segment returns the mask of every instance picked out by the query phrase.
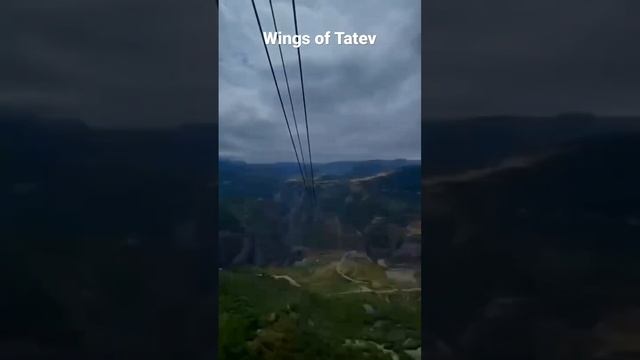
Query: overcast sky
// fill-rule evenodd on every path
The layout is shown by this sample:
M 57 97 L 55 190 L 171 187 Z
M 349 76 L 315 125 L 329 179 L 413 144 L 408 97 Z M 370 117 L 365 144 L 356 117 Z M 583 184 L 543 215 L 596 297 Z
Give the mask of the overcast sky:
M 587 111 L 603 115 L 640 115 L 640 1 L 629 0 L 423 0 L 425 31 L 423 35 L 424 79 L 426 86 L 424 98 L 427 117 L 447 117 L 504 114 L 550 115 L 570 111 Z
M 114 127 L 156 127 L 188 122 L 214 122 L 217 115 L 215 100 L 217 96 L 217 83 L 215 75 L 217 60 L 215 45 L 216 27 L 216 6 L 213 0 L 1 0 L 0 8 L 0 107 L 20 108 L 50 117 L 62 116 L 80 119 L 91 125 Z
M 420 30 L 420 0 L 389 1 L 385 0 L 296 0 L 300 32 L 312 36 L 330 31 L 378 35 L 375 44 L 368 46 L 343 46 L 336 44 L 320 45 L 312 44 L 301 47 L 312 151 L 315 161 L 411 158 L 416 160 L 420 155 Z M 250 1 L 224 0 L 220 2 L 219 132 L 220 156 L 256 162 L 290 161 L 295 159 L 259 31 Z M 292 46 L 283 46 L 283 50 L 301 135 L 305 139 L 303 110 L 296 51 Z M 291 0 L 275 0 L 274 5 L 279 30 L 286 34 L 294 34 Z M 295 137 L 295 129 L 291 114 L 277 46 L 272 44 L 269 48 Z M 256 0 L 264 31 L 274 30 L 267 0 Z
M 218 115 L 214 100 L 218 96 L 215 70 L 220 57 L 220 132 L 222 153 L 254 161 L 293 160 L 285 129 L 248 0 L 222 0 L 220 55 L 215 54 L 215 2 L 211 0 L 4 0 L 0 2 L 0 108 L 20 108 L 46 116 L 76 117 L 91 125 L 118 127 L 157 127 L 192 122 L 214 122 Z M 640 0 L 422 0 L 424 30 L 422 37 L 425 117 L 449 117 L 512 113 L 549 115 L 569 111 L 590 111 L 597 114 L 640 115 L 640 20 Z M 313 149 L 320 161 L 341 158 L 410 157 L 417 152 L 416 100 L 419 70 L 418 65 L 419 14 L 417 0 L 298 0 L 301 31 L 306 33 L 333 30 L 376 32 L 379 43 L 372 47 L 330 49 L 310 46 L 302 48 L 308 92 Z M 291 30 L 290 10 L 280 0 L 275 3 L 283 31 Z M 265 0 L 257 0 L 266 29 L 270 27 Z M 287 59 L 294 60 L 293 51 L 287 47 Z

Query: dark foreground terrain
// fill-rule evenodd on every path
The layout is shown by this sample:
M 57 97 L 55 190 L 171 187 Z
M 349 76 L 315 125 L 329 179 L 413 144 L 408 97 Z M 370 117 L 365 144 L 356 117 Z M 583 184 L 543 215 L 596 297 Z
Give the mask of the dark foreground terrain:
M 266 355 L 274 342 L 287 351 L 312 351 L 326 358 L 352 358 L 354 353 L 386 358 L 415 356 L 418 346 L 431 359 L 637 359 L 640 328 L 640 227 L 639 118 L 599 118 L 578 113 L 550 118 L 500 117 L 424 123 L 423 187 L 411 173 L 420 168 L 404 161 L 330 165 L 324 172 L 325 187 L 318 210 L 310 212 L 296 182 L 286 182 L 289 163 L 267 170 L 236 163 L 219 164 L 232 166 L 216 191 L 216 126 L 191 126 L 157 131 L 92 129 L 75 120 L 43 120 L 25 113 L 0 111 L 0 358 L 83 359 L 210 359 L 216 357 L 216 317 L 224 330 L 218 338 L 227 357 L 241 359 L 250 350 Z M 265 213 L 284 220 L 278 227 L 245 221 L 266 218 Z M 410 279 L 422 280 L 424 296 L 417 297 Z M 422 253 L 422 271 L 410 271 L 418 253 Z M 250 190 L 252 202 L 237 202 L 239 193 Z M 216 274 L 220 279 L 220 307 L 216 309 Z M 220 203 L 221 227 L 215 228 L 216 204 Z M 423 341 L 416 345 L 416 330 L 423 326 Z M 252 224 L 250 236 L 240 236 L 245 225 Z M 272 176 L 257 176 L 265 171 L 279 174 L 275 183 Z M 422 210 L 421 224 L 410 214 Z M 254 183 L 240 186 L 235 176 Z M 415 200 L 417 191 L 423 196 L 423 207 Z M 246 303 L 260 295 L 266 301 Z M 267 198 L 277 190 L 282 198 Z M 415 229 L 424 227 L 423 239 Z M 421 313 L 427 322 L 416 322 Z
M 215 125 L 152 131 L 142 130 L 105 130 L 88 128 L 82 122 L 62 119 L 44 119 L 18 112 L 0 111 L 0 312 L 0 359 L 142 359 L 209 359 L 215 356 L 216 317 L 215 304 L 215 220 L 217 195 L 215 185 L 216 148 L 213 140 L 217 135 Z
M 574 116 L 568 124 L 556 119 L 548 134 L 530 124 L 543 120 L 528 119 L 524 122 L 530 134 L 504 135 L 519 129 L 515 119 L 480 119 L 476 125 L 463 126 L 457 130 L 471 133 L 475 127 L 483 129 L 486 141 L 494 148 L 493 154 L 480 153 L 466 169 L 447 172 L 440 168 L 424 180 L 424 269 L 424 308 L 428 333 L 424 352 L 435 359 L 640 359 L 640 185 L 640 170 L 637 159 L 640 155 L 640 135 L 637 131 L 638 119 L 608 119 Z M 472 148 L 451 153 L 454 158 L 461 152 L 471 152 L 484 141 L 475 137 L 468 145 Z M 425 161 L 426 171 L 436 169 Z M 531 146 L 532 141 L 546 146 Z
M 317 164 L 316 198 L 296 179 L 295 164 L 250 164 L 220 161 L 220 229 L 218 252 L 220 269 L 219 340 L 219 358 L 227 359 L 419 359 L 421 353 L 420 288 L 420 162 L 403 160 L 375 161 Z

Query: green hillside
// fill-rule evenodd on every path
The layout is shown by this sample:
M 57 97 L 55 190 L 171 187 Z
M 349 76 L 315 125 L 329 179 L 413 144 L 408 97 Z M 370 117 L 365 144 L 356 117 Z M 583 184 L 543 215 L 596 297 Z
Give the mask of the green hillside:
M 343 277 L 336 266 L 341 261 L 334 253 L 307 258 L 307 264 L 294 267 L 261 269 L 247 268 L 240 270 L 220 271 L 219 324 L 219 355 L 221 359 L 412 359 L 420 352 L 420 293 L 387 279 L 383 285 L 384 269 L 372 263 L 347 260 L 350 276 Z M 378 283 L 378 289 L 368 285 Z

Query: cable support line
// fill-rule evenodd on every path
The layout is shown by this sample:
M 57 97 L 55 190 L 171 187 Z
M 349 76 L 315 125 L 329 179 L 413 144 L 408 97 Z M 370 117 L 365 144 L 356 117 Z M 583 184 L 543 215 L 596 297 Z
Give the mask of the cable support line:
M 259 29 L 260 35 L 267 57 L 279 100 L 283 113 L 285 121 L 288 131 L 298 166 L 303 182 L 303 183 L 306 188 L 306 179 L 300 163 L 299 157 L 298 155 L 288 119 L 277 80 L 270 55 L 265 40 L 264 42 L 263 34 L 264 34 L 263 30 L 257 10 L 255 3 L 255 0 L 251 0 L 253 7 L 254 12 L 257 22 Z
M 309 132 L 306 99 L 304 85 L 304 81 L 302 67 L 300 47 L 298 47 L 297 50 L 298 62 L 300 75 L 303 103 L 305 123 L 306 128 L 308 151 L 310 168 L 311 172 L 311 183 L 312 191 L 314 199 L 318 200 L 317 199 L 315 187 L 314 172 L 311 151 L 310 139 Z M 294 20 L 295 31 L 296 35 L 299 35 L 297 16 L 296 8 L 295 4 L 295 0 L 292 0 L 292 4 Z
M 302 166 L 306 177 L 308 177 L 304 153 L 299 131 L 298 125 L 291 93 L 289 81 L 285 63 L 283 56 L 282 48 L 281 44 L 278 44 L 279 54 L 280 56 L 285 80 L 294 123 L 295 128 L 297 136 L 300 153 L 302 160 Z M 277 34 L 278 29 L 273 6 L 272 1 L 273 0 L 269 0 L 269 3 L 275 31 Z

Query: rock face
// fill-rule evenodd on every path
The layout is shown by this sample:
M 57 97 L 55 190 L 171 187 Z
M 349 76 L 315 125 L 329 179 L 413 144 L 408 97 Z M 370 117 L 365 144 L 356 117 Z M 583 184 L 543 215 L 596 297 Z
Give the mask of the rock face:
M 222 240 L 238 242 L 240 238 L 253 240 L 246 242 L 242 263 L 260 264 L 275 263 L 289 263 L 292 256 L 291 248 L 300 247 L 319 249 L 333 249 L 366 251 L 369 255 L 377 259 L 418 263 L 420 248 L 419 229 L 417 236 L 415 227 L 420 216 L 420 167 L 412 166 L 385 173 L 359 178 L 341 177 L 317 181 L 317 200 L 296 181 L 282 181 L 279 190 L 269 197 L 260 199 L 248 196 L 225 202 L 221 207 L 234 208 L 230 217 L 224 220 L 229 223 L 237 222 L 243 225 L 234 229 L 235 237 L 227 236 Z M 239 249 L 237 245 L 223 245 L 224 249 Z M 357 174 L 361 173 L 368 167 L 362 167 Z M 250 256 L 247 247 L 254 253 Z
M 233 233 L 226 231 L 220 231 L 218 234 L 218 267 L 226 267 L 235 263 L 237 258 L 241 256 L 246 258 L 248 262 L 249 255 L 243 255 L 248 252 L 247 248 L 251 249 L 250 245 L 245 243 L 246 237 L 239 233 Z
M 424 270 L 430 279 L 424 282 L 425 293 L 433 294 L 423 310 L 429 318 L 432 329 L 464 359 L 558 359 L 633 358 L 640 354 L 632 345 L 637 339 L 611 320 L 612 314 L 640 306 L 640 262 L 640 229 L 627 220 L 640 212 L 640 172 L 634 164 L 640 155 L 640 134 L 584 140 L 559 149 L 553 154 L 520 166 L 506 166 L 439 179 L 431 178 L 425 186 L 425 215 L 428 240 L 424 242 Z
M 365 243 L 365 247 L 368 255 L 375 261 L 379 259 L 390 259 L 394 254 L 402 245 L 405 240 L 405 234 L 402 228 L 396 224 L 389 223 L 388 219 L 381 217 L 375 217 L 368 226 L 364 229 Z
M 312 206 L 312 195 L 310 192 L 300 188 L 299 184 L 294 182 L 286 182 L 283 189 L 275 195 L 279 203 L 284 204 L 288 204 L 289 208 L 283 220 L 284 224 L 284 241 L 291 246 L 308 246 L 308 240 L 309 228 L 313 225 L 314 219 L 314 210 Z

